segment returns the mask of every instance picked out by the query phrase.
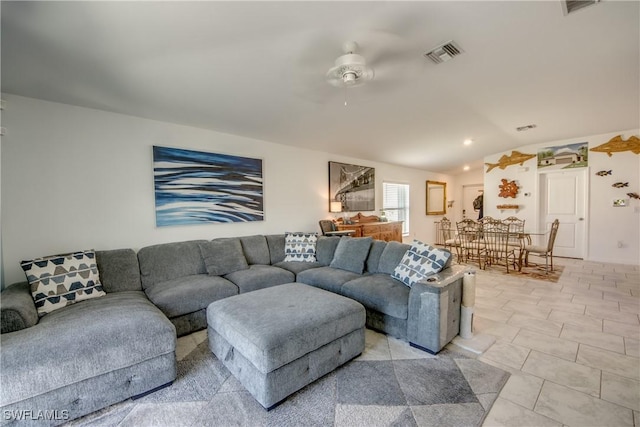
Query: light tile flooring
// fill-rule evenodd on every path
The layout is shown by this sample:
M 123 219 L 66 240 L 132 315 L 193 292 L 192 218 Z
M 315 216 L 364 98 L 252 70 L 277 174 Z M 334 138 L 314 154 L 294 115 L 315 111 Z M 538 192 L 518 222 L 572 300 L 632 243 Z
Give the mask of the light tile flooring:
M 473 333 L 492 335 L 497 341 L 478 359 L 510 372 L 511 376 L 485 419 L 484 426 L 640 426 L 640 270 L 638 266 L 586 262 L 579 260 L 553 258 L 555 262 L 565 267 L 558 283 L 528 279 L 512 274 L 506 275 L 502 269 L 477 270 L 477 292 Z M 403 342 L 368 331 L 366 358 L 430 357 L 427 353 L 410 348 Z M 207 338 L 205 330 L 178 339 L 177 358 L 181 359 Z
M 640 269 L 636 266 L 587 262 L 579 260 L 553 258 L 556 263 L 565 266 L 558 283 L 521 278 L 515 275 L 506 275 L 503 269 L 478 270 L 474 333 L 494 335 L 497 342 L 478 359 L 508 371 L 512 374 L 485 420 L 484 426 L 640 426 Z

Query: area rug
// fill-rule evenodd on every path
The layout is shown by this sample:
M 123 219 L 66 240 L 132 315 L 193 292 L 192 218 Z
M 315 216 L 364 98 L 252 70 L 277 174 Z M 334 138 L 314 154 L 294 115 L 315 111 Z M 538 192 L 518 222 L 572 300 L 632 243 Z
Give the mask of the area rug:
M 354 360 L 295 393 L 271 411 L 265 411 L 209 350 L 206 340 L 178 363 L 178 378 L 171 386 L 134 401 L 129 400 L 71 422 L 75 426 L 299 426 L 479 426 L 510 375 L 506 372 L 462 354 L 445 349 L 436 356 L 422 359 L 382 360 Z
M 519 276 L 523 278 L 527 278 L 555 283 L 557 283 L 563 272 L 565 266 L 559 265 L 554 265 L 554 271 L 550 271 L 546 275 L 544 265 L 531 265 L 530 263 L 529 267 L 523 266 L 521 271 L 514 271 L 516 272 L 510 270 L 509 274 L 514 274 Z

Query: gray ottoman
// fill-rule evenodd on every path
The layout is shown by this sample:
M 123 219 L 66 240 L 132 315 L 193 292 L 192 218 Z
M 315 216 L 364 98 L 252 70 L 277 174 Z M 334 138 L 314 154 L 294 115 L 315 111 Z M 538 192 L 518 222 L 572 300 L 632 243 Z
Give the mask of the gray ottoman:
M 357 356 L 365 349 L 365 308 L 357 302 L 330 292 L 299 283 L 290 283 L 238 295 L 211 303 L 207 309 L 209 348 L 264 408 L 270 409 L 288 396 Z

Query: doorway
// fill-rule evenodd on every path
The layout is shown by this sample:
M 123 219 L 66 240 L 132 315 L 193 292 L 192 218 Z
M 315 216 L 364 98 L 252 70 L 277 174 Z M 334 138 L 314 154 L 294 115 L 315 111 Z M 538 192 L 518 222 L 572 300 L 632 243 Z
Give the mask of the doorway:
M 473 201 L 481 194 L 483 194 L 484 184 L 470 184 L 468 185 L 463 185 L 462 206 L 462 218 L 465 219 L 467 218 L 476 220 L 478 219 L 479 211 L 475 210 L 473 206 Z
M 587 187 L 588 181 L 587 168 L 580 169 L 562 171 L 551 171 L 539 174 L 540 204 L 541 212 L 539 224 L 539 230 L 549 230 L 554 219 L 559 219 L 560 224 L 553 251 L 554 255 L 573 258 L 585 258 L 587 235 L 586 217 L 587 195 Z

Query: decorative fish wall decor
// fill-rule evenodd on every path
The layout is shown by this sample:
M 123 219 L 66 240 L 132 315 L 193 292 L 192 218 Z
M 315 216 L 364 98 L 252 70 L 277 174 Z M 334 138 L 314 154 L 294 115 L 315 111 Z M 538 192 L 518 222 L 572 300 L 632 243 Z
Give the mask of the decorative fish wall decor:
M 603 176 L 612 175 L 612 170 L 608 170 L 608 171 L 603 170 L 596 173 L 597 176 Z
M 612 183 L 612 187 L 619 188 L 628 187 L 628 182 L 617 182 L 613 184 Z
M 627 197 L 628 196 L 631 198 L 636 199 L 640 199 L 640 195 L 638 193 L 630 192 L 631 193 L 627 193 Z
M 640 154 L 640 138 L 633 136 L 629 137 L 626 141 L 622 139 L 621 135 L 618 135 L 606 143 L 596 147 L 590 149 L 589 151 L 606 153 L 610 158 L 613 152 L 618 152 L 630 151 L 636 154 Z
M 537 156 L 534 154 L 526 154 L 513 150 L 510 156 L 504 155 L 501 156 L 497 163 L 484 163 L 488 166 L 487 173 L 493 169 L 497 167 L 503 170 L 508 166 L 519 164 L 522 166 L 524 162 Z

